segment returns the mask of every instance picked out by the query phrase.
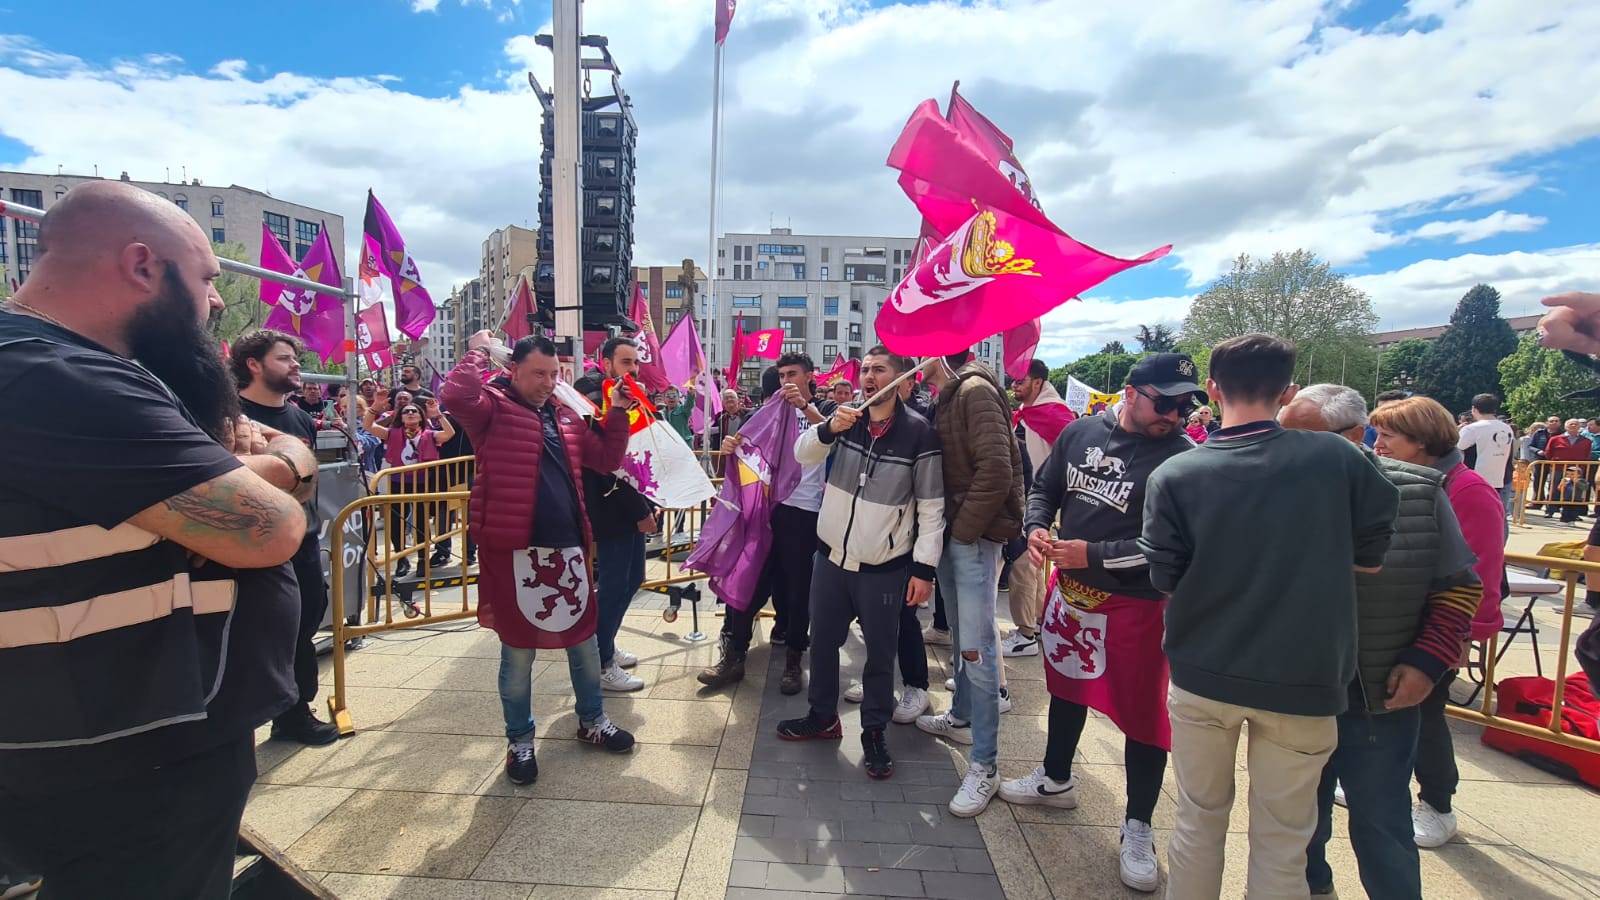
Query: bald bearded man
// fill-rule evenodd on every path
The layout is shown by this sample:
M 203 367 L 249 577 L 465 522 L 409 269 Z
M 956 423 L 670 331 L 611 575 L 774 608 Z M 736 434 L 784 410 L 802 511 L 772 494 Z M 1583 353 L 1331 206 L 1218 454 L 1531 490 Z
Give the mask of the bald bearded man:
M 36 267 L 0 317 L 0 402 L 15 412 L 0 450 L 0 684 L 0 855 L 44 875 L 47 897 L 227 897 L 240 816 L 255 774 L 253 730 L 294 702 L 292 659 L 299 603 L 290 560 L 307 530 L 300 502 L 315 489 L 316 460 L 301 442 L 236 417 L 236 392 L 206 326 L 223 305 L 212 283 L 221 269 L 196 222 L 164 200 L 116 181 L 77 186 L 51 207 L 39 228 Z

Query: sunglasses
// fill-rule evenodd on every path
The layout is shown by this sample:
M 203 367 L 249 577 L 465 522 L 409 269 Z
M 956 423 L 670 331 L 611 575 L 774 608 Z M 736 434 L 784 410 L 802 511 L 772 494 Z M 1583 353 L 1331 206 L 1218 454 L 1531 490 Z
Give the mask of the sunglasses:
M 1198 405 L 1195 401 L 1192 394 L 1186 394 L 1179 397 L 1173 397 L 1157 394 L 1152 395 L 1135 386 L 1135 392 L 1151 401 L 1154 411 L 1159 415 L 1166 415 L 1176 411 L 1182 416 L 1186 418 L 1198 409 Z

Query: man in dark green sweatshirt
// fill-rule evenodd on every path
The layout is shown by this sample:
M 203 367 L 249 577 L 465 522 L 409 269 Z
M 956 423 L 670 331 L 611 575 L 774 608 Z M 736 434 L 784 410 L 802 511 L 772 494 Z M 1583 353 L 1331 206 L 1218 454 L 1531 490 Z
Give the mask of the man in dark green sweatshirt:
M 1356 675 L 1356 571 L 1377 572 L 1393 534 L 1399 492 L 1354 446 L 1336 434 L 1283 430 L 1276 415 L 1293 396 L 1294 345 L 1270 335 L 1250 333 L 1213 347 L 1207 389 L 1229 424 L 1193 451 L 1175 456 L 1157 469 L 1147 483 L 1141 547 L 1148 559 L 1152 586 L 1169 593 L 1164 646 L 1171 668 L 1172 763 L 1178 790 L 1178 816 L 1169 847 L 1169 900 L 1218 897 L 1221 892 L 1225 837 L 1235 789 L 1234 773 L 1240 727 L 1250 722 L 1249 896 L 1307 897 L 1306 850 L 1317 821 L 1316 791 L 1324 765 L 1337 744 L 1336 717 L 1347 708 L 1347 687 Z

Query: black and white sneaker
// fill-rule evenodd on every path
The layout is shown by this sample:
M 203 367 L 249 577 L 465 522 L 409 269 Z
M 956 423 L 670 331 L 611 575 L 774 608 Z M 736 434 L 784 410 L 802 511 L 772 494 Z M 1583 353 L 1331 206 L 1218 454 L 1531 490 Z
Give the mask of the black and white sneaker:
M 887 747 L 885 732 L 880 728 L 864 731 L 861 738 L 864 757 L 864 767 L 869 777 L 876 779 L 888 779 L 893 773 L 893 762 Z
M 535 757 L 533 740 L 531 735 L 525 740 L 511 742 L 508 747 L 505 768 L 508 779 L 515 785 L 526 785 L 535 782 L 539 773 Z
M 814 740 L 838 740 L 842 738 L 842 728 L 838 716 L 823 718 L 808 711 L 807 716 L 781 721 L 777 727 L 777 733 L 780 739 L 791 741 Z
M 580 723 L 578 730 L 578 740 L 617 753 L 624 753 L 634 749 L 635 739 L 632 734 L 614 725 L 608 717 L 602 716 L 598 721 L 586 726 Z
M 1077 808 L 1078 803 L 1076 797 L 1077 777 L 1073 775 L 1063 783 L 1050 778 L 1045 772 L 1044 766 L 1040 766 L 1027 775 L 1017 779 L 1002 782 L 998 788 L 999 797 L 1011 803 L 1021 805 L 1044 805 L 1065 809 Z

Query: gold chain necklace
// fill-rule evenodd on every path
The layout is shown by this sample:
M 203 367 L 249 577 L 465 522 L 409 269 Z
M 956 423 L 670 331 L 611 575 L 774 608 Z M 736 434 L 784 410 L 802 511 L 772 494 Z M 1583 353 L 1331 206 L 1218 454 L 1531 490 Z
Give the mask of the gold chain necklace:
M 12 299 L 5 304 L 8 308 L 20 311 L 41 319 L 68 331 L 73 330 L 54 317 L 18 300 Z

